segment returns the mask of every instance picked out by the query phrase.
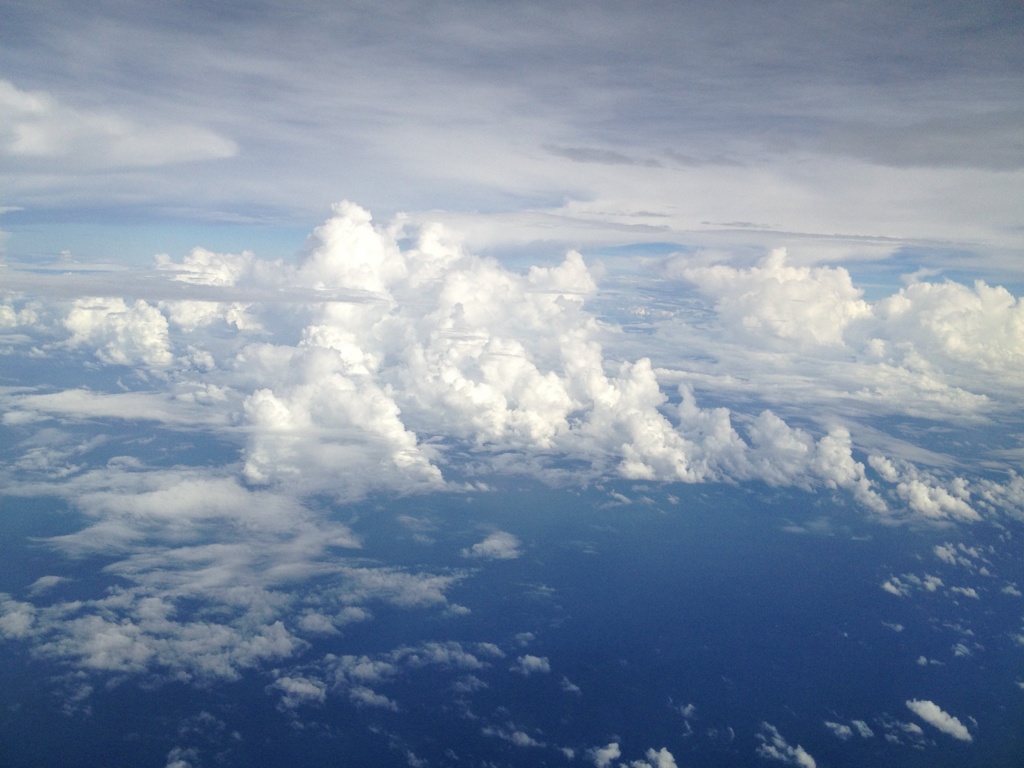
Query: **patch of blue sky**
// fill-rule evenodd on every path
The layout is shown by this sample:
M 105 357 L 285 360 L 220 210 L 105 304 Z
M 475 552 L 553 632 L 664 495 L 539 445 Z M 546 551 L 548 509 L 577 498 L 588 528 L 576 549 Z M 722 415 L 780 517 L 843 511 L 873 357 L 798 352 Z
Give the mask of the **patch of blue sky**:
M 981 261 L 978 253 L 967 248 L 907 245 L 899 247 L 883 259 L 849 263 L 847 267 L 856 284 L 864 290 L 865 299 L 875 301 L 890 295 L 911 282 L 937 282 L 952 281 L 970 286 L 980 279 L 992 286 L 1002 286 L 1015 296 L 1024 295 L 1024 281 L 1019 268 L 1008 255 L 1001 268 L 988 261 Z
M 144 220 L 134 220 L 132 212 L 90 210 L 73 212 L 70 218 L 65 211 L 58 216 L 59 223 L 51 219 L 49 214 L 35 212 L 21 216 L 11 213 L 0 218 L 0 225 L 9 235 L 6 249 L 8 261 L 27 269 L 43 267 L 55 269 L 79 268 L 90 265 L 116 265 L 121 268 L 151 267 L 157 254 L 167 254 L 179 261 L 196 246 L 223 253 L 255 252 L 259 257 L 269 260 L 295 261 L 303 249 L 306 236 L 315 222 L 295 224 L 226 221 L 206 223 L 190 218 L 176 221 L 146 215 Z

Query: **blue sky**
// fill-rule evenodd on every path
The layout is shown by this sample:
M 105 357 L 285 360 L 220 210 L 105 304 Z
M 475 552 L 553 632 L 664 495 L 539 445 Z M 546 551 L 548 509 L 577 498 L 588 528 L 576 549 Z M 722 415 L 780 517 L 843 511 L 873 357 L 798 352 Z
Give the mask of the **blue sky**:
M 601 768 L 673 768 L 677 756 L 812 766 L 924 757 L 1011 754 L 1020 744 L 995 699 L 1020 695 L 1022 561 L 1015 547 L 1024 510 L 1024 269 L 1024 53 L 1020 4 L 756 3 L 150 3 L 3 3 L 0 34 L 0 486 L 11 561 L 0 595 L 0 640 L 22 653 L 12 679 L 53 690 L 51 710 L 6 708 L 0 740 L 53 717 L 117 719 L 114 691 L 180 686 L 215 694 L 247 685 L 281 733 L 351 718 L 411 766 L 452 760 L 401 713 L 436 687 L 453 698 L 439 717 L 493 746 L 472 755 L 525 765 L 529 754 Z M 855 712 L 836 705 L 825 688 L 765 695 L 755 674 L 733 715 L 701 721 L 724 676 L 708 676 L 692 691 L 661 680 L 649 709 L 617 724 L 549 650 L 607 630 L 609 649 L 629 639 L 630 607 L 604 614 L 572 574 L 604 573 L 622 596 L 661 582 L 668 591 L 641 623 L 717 606 L 718 595 L 691 587 L 718 572 L 723 597 L 744 569 L 686 568 L 663 551 L 666 572 L 631 568 L 647 538 L 697 534 L 723 541 L 723 563 L 763 537 L 764 594 L 807 609 L 753 630 L 776 631 L 786 680 L 818 676 L 799 665 L 802 621 L 857 644 L 851 686 L 879 658 L 896 670 Z M 225 708 L 177 714 L 179 738 L 153 732 L 153 765 L 194 768 L 211 762 L 235 715 Z M 611 702 L 657 677 L 658 644 L 603 662 L 639 670 L 603 691 Z M 538 679 L 591 714 L 569 729 L 553 710 L 519 708 Z M 720 645 L 768 670 L 774 662 L 723 624 L 704 646 L 672 646 L 678 660 Z M 843 542 L 848 602 L 831 633 L 826 591 L 833 541 Z M 198 721 L 219 723 L 204 747 L 189 740 Z M 631 550 L 615 550 L 617 525 L 632 532 Z M 819 577 L 809 598 L 797 562 Z M 690 637 L 682 618 L 665 636 Z

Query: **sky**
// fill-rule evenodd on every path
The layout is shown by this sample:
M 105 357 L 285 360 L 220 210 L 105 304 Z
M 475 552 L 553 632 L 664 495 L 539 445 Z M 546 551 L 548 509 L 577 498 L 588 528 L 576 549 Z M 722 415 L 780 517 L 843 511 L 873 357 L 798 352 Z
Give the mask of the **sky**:
M 941 4 L 757 3 L 537 4 L 218 3 L 94 4 L 6 2 L 0 65 L 3 71 L 3 221 L 10 255 L 106 257 L 103 238 L 124 243 L 124 258 L 149 259 L 153 252 L 188 250 L 220 224 L 220 240 L 241 250 L 269 242 L 265 256 L 292 256 L 335 201 L 352 200 L 388 220 L 401 211 L 418 221 L 443 220 L 487 252 L 549 242 L 574 246 L 663 242 L 793 248 L 803 263 L 829 258 L 882 259 L 899 249 L 921 249 L 965 268 L 1012 278 L 1021 238 L 1018 203 L 1024 154 L 1021 138 L 1021 9 L 1017 3 Z
M 0 646 L 9 657 L 0 751 L 12 764 L 88 765 L 107 750 L 131 699 L 156 722 L 117 744 L 121 759 L 160 768 L 294 762 L 300 732 L 318 734 L 305 764 L 380 764 L 382 754 L 407 765 L 559 764 L 664 768 L 677 765 L 1014 763 L 1024 751 L 1022 653 L 1024 400 L 1024 9 L 1017 3 L 682 2 L 678 3 L 35 3 L 0 0 L 0 510 L 6 568 L 0 579 Z M 81 749 L 58 754 L 19 736 L 59 727 L 77 735 Z M 831 642 L 849 643 L 852 669 L 828 686 L 799 683 L 832 674 Z M 719 673 L 685 678 L 692 658 Z M 628 643 L 630 626 L 650 627 L 649 641 Z M 416 705 L 443 690 L 438 712 Z M 777 646 L 751 643 L 784 627 Z

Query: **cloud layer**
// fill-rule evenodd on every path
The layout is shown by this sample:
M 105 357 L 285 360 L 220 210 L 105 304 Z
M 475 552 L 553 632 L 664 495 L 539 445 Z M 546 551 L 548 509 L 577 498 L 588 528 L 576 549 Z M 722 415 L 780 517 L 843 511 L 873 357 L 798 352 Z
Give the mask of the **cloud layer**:
M 2 316 L 9 331 L 43 339 L 42 356 L 84 353 L 104 367 L 135 370 L 154 384 L 129 393 L 78 388 L 49 393 L 11 393 L 4 419 L 10 425 L 75 414 L 213 426 L 230 424 L 243 444 L 241 477 L 246 483 L 298 497 L 321 493 L 354 500 L 377 488 L 406 493 L 456 487 L 464 472 L 525 472 L 552 480 L 616 475 L 642 481 L 761 481 L 774 485 L 841 489 L 873 512 L 972 521 L 1013 494 L 902 458 L 927 455 L 881 435 L 872 418 L 878 414 L 980 423 L 1012 413 L 1024 370 L 1024 305 L 1002 287 L 915 282 L 890 296 L 869 302 L 843 267 L 792 267 L 781 249 L 747 269 L 674 255 L 660 265 L 665 275 L 692 286 L 711 303 L 711 315 L 691 316 L 684 302 L 661 319 L 642 308 L 651 358 L 637 340 L 622 333 L 634 323 L 588 309 L 607 302 L 583 256 L 571 250 L 561 263 L 515 272 L 470 252 L 440 225 L 376 224 L 365 209 L 343 202 L 310 239 L 305 257 L 295 264 L 196 249 L 179 262 L 161 256 L 148 291 L 167 298 L 84 297 L 49 306 L 10 295 Z M 473 545 L 470 556 L 512 556 L 515 542 L 495 538 Z M 733 407 L 701 407 L 701 398 L 737 401 Z M 193 292 L 196 298 L 172 298 L 171 286 Z M 751 408 L 740 403 L 756 398 L 772 407 Z
M 2 273 L 20 288 L 5 292 L 0 312 L 4 359 L 52 374 L 0 390 L 7 449 L 2 478 L 8 496 L 57 498 L 83 520 L 76 530 L 48 538 L 47 545 L 64 558 L 103 558 L 103 577 L 117 582 L 100 595 L 71 600 L 74 585 L 60 570 L 35 576 L 22 596 L 2 598 L 0 634 L 32 644 L 38 655 L 93 674 L 140 674 L 207 685 L 276 663 L 283 670 L 272 685 L 287 712 L 316 704 L 335 689 L 359 706 L 390 711 L 399 705 L 376 687 L 388 665 L 412 663 L 413 655 L 313 669 L 287 667 L 315 642 L 372 619 L 378 610 L 418 610 L 453 618 L 469 611 L 448 596 L 475 569 L 509 566 L 533 546 L 494 526 L 452 550 L 463 570 L 395 567 L 358 558 L 362 541 L 331 509 L 378 494 L 487 493 L 491 482 L 522 476 L 562 485 L 724 482 L 823 491 L 881 521 L 950 524 L 1024 514 L 1024 498 L 1011 459 L 988 457 L 1007 474 L 984 477 L 960 470 L 958 453 L 917 444 L 910 429 L 890 430 L 877 416 L 987 428 L 998 417 L 1012 430 L 1022 371 L 1021 302 L 999 287 L 912 282 L 891 295 L 870 301 L 842 266 L 794 267 L 780 250 L 747 267 L 675 255 L 646 264 L 680 290 L 676 298 L 623 307 L 616 280 L 572 250 L 559 262 L 515 270 L 472 252 L 444 227 L 398 220 L 380 225 L 360 206 L 343 202 L 311 236 L 302 259 L 290 262 L 196 249 L 180 260 L 159 256 L 155 268 L 111 281 L 125 290 L 99 295 L 75 291 L 75 278 Z M 808 766 L 814 759 L 765 726 L 761 755 Z M 548 656 L 523 653 L 502 667 L 534 682 L 553 670 Z M 946 586 L 941 579 L 903 575 L 882 584 L 894 596 Z M 545 743 L 539 734 L 496 721 L 488 734 L 522 747 Z M 915 713 L 961 739 L 956 723 L 917 703 Z M 975 587 L 950 586 L 951 596 L 982 599 Z M 593 760 L 618 760 L 610 746 L 593 750 Z M 467 676 L 458 685 L 473 691 L 482 683 Z M 671 764 L 654 752 L 647 765 Z M 580 690 L 561 676 L 563 691 Z M 956 563 L 959 550 L 940 550 Z M 844 739 L 851 727 L 833 724 Z
M 449 222 L 463 222 L 477 244 L 658 242 L 778 244 L 780 237 L 836 248 L 859 259 L 882 243 L 953 245 L 1011 273 L 1015 266 L 1022 177 L 1020 14 L 1008 4 L 989 4 L 981 11 L 945 1 L 939 11 L 874 3 L 840 7 L 824 18 L 808 0 L 787 0 L 783 13 L 768 13 L 755 2 L 736 5 L 643 3 L 641 13 L 607 2 L 571 7 L 513 9 L 454 0 L 438 3 L 428 17 L 407 3 L 384 15 L 372 6 L 311 2 L 299 14 L 282 2 L 264 2 L 241 15 L 229 9 L 186 9 L 163 2 L 157 14 L 102 1 L 89 9 L 64 1 L 11 9 L 0 42 L 0 149 L 10 206 L 53 211 L 61 221 L 74 221 L 79 206 L 99 207 L 116 222 L 128 210 L 179 224 L 238 220 L 308 225 L 328 196 L 357 198 L 381 211 L 441 211 Z M 18 227 L 30 250 L 39 233 Z

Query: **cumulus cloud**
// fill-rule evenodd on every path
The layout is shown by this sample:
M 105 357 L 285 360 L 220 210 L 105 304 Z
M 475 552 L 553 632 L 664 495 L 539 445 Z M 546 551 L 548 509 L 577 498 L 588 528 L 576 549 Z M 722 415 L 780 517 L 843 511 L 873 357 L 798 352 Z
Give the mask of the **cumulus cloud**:
M 549 660 L 545 657 L 539 657 L 531 654 L 527 654 L 517 658 L 511 670 L 520 674 L 527 676 L 540 673 L 545 674 L 550 672 L 551 668 Z
M 1017 375 L 1024 366 L 1024 303 L 1004 288 L 978 281 L 971 287 L 950 281 L 942 283 L 916 282 L 877 304 L 874 311 L 878 320 L 876 337 L 892 350 L 889 354 L 907 359 L 911 353 L 959 373 L 977 368 L 995 375 L 1001 380 Z
M 517 271 L 467 251 L 456 237 L 438 225 L 379 224 L 360 206 L 342 202 L 310 239 L 306 254 L 294 264 L 196 248 L 180 261 L 161 256 L 143 299 L 62 290 L 63 299 L 44 304 L 21 298 L 5 302 L 0 323 L 41 340 L 34 354 L 79 362 L 83 351 L 102 374 L 55 392 L 5 388 L 0 399 L 16 456 L 2 471 L 12 494 L 60 496 L 86 517 L 82 529 L 50 539 L 49 546 L 71 557 L 104 555 L 108 573 L 124 582 L 118 595 L 38 607 L 49 581 L 29 590 L 27 603 L 6 599 L 0 629 L 9 638 L 32 638 L 44 655 L 94 670 L 161 673 L 182 679 L 233 678 L 255 665 L 292 657 L 313 640 L 372 617 L 374 604 L 458 614 L 446 595 L 467 574 L 424 572 L 349 561 L 340 552 L 360 546 L 352 531 L 319 508 L 324 499 L 356 500 L 378 490 L 397 494 L 485 488 L 477 481 L 489 473 L 526 473 L 548 480 L 585 482 L 610 475 L 646 482 L 760 481 L 772 486 L 836 489 L 881 515 L 907 514 L 939 522 L 970 522 L 993 510 L 1024 508 L 1024 480 L 973 481 L 861 446 L 856 414 L 791 422 L 778 408 L 701 406 L 701 360 L 673 359 L 674 369 L 657 366 L 601 306 L 596 278 L 581 253 L 570 252 L 559 262 Z M 958 360 L 995 376 L 1016 369 L 1015 354 L 975 353 L 954 342 L 948 327 L 966 322 L 965 342 L 1012 344 L 1019 307 L 997 291 L 908 287 L 883 308 L 866 300 L 843 269 L 794 267 L 780 251 L 753 268 L 673 266 L 715 302 L 715 322 L 744 350 L 762 348 L 781 361 L 794 349 L 810 360 L 910 367 L 911 347 L 922 360 L 918 372 Z M 44 421 L 81 424 L 97 419 L 113 428 L 143 420 L 217 439 L 236 453 L 220 467 L 156 469 L 130 457 L 94 452 L 96 445 L 41 445 Z M 497 530 L 461 551 L 468 558 L 512 559 L 523 549 L 515 535 Z M 901 575 L 882 584 L 893 595 L 942 586 L 937 577 Z M 982 562 L 959 547 L 944 544 L 935 554 L 945 563 Z M 354 700 L 388 706 L 365 681 L 347 685 Z M 550 671 L 546 658 L 526 655 L 511 666 L 522 674 Z M 939 314 L 938 294 L 960 303 L 961 314 Z M 189 613 L 189 604 L 212 608 L 204 618 Z M 763 748 L 790 755 L 766 735 Z
M 517 747 L 543 747 L 544 744 L 517 727 L 512 723 L 507 723 L 503 726 L 486 726 L 481 729 L 482 735 L 500 738 L 508 742 Z
M 33 634 L 37 610 L 32 604 L 15 600 L 8 594 L 0 593 L 0 635 L 10 639 L 24 638 Z
M 561 263 L 514 273 L 495 261 L 470 253 L 440 225 L 378 224 L 358 205 L 342 202 L 312 236 L 305 257 L 297 264 L 261 260 L 251 253 L 224 254 L 196 248 L 180 261 L 159 257 L 158 272 L 209 295 L 209 300 L 74 299 L 63 314 L 64 346 L 87 349 L 103 364 L 140 367 L 172 378 L 173 408 L 155 393 L 121 393 L 154 400 L 150 415 L 161 420 L 196 418 L 197 405 L 208 418 L 232 421 L 244 428 L 243 475 L 247 482 L 292 493 L 325 493 L 352 500 L 376 488 L 410 493 L 452 487 L 445 477 L 453 441 L 475 452 L 476 471 L 526 471 L 557 478 L 567 458 L 593 476 L 610 473 L 646 481 L 762 480 L 770 484 L 843 489 L 873 512 L 890 512 L 890 498 L 922 518 L 974 520 L 1002 486 L 970 491 L 959 477 L 948 483 L 903 461 L 872 453 L 868 466 L 859 458 L 852 427 L 842 423 L 821 424 L 817 433 L 793 426 L 772 409 L 737 415 L 725 407 L 703 408 L 684 371 L 655 368 L 650 358 L 609 355 L 605 346 L 615 335 L 586 306 L 597 294 L 597 284 L 581 254 L 570 252 Z M 843 365 L 828 349 L 866 350 L 880 348 L 862 332 L 878 315 L 842 268 L 790 266 L 781 250 L 754 268 L 676 264 L 674 270 L 714 298 L 722 327 L 758 346 L 767 337 Z M 71 394 L 46 394 L 54 411 Z M 92 393 L 87 400 L 97 407 L 114 393 Z M 27 406 L 9 418 L 32 415 Z M 887 358 L 876 365 L 902 365 Z
M 767 722 L 763 722 L 757 737 L 760 742 L 757 752 L 759 756 L 804 768 L 816 768 L 816 760 L 799 745 L 791 746 L 775 727 Z
M 243 402 L 243 416 L 249 428 L 245 472 L 251 482 L 288 485 L 301 475 L 306 488 L 340 486 L 335 467 L 345 465 L 351 488 L 334 488 L 345 496 L 364 493 L 368 476 L 387 488 L 426 489 L 442 485 L 443 459 L 422 438 L 440 435 L 483 447 L 530 454 L 530 464 L 557 455 L 586 461 L 598 472 L 613 470 L 628 478 L 652 480 L 764 479 L 775 484 L 823 484 L 848 489 L 874 510 L 885 506 L 851 452 L 850 431 L 838 426 L 818 441 L 766 411 L 750 427 L 746 439 L 735 429 L 727 409 L 701 410 L 691 389 L 680 388 L 681 403 L 674 412 L 649 359 L 607 360 L 602 327 L 583 307 L 597 286 L 581 255 L 571 251 L 562 263 L 514 274 L 493 261 L 469 254 L 440 226 L 421 227 L 412 246 L 400 244 L 401 230 L 376 225 L 366 210 L 346 202 L 314 234 L 306 258 L 297 266 L 263 263 L 248 254 L 233 256 L 195 249 L 181 264 L 162 258 L 159 267 L 181 281 L 225 288 L 291 285 L 334 297 L 337 291 L 349 291 L 337 300 L 306 304 L 292 335 L 274 343 L 255 340 L 237 352 L 235 371 L 257 384 Z M 161 304 L 178 326 L 195 329 L 230 306 L 238 330 L 272 326 L 237 303 L 208 306 Z
M 896 463 L 884 456 L 870 455 L 867 462 L 884 481 L 893 485 L 898 496 L 905 501 L 909 509 L 926 518 L 935 520 L 951 518 L 966 521 L 978 521 L 981 515 L 971 506 L 971 493 L 964 478 L 956 477 L 945 483 L 927 472 L 922 471 L 907 462 Z
M 370 655 L 347 654 L 339 656 L 328 654 L 317 661 L 298 667 L 299 671 L 290 673 L 291 681 L 282 687 L 280 680 L 275 684 L 284 694 L 283 706 L 291 707 L 289 696 L 300 703 L 320 700 L 319 690 L 323 689 L 326 695 L 340 694 L 356 706 L 399 711 L 400 702 L 378 690 L 393 684 L 404 676 L 418 670 L 431 669 L 436 671 L 458 674 L 449 688 L 461 694 L 469 694 L 488 687 L 486 682 L 470 673 L 483 670 L 490 666 L 460 643 L 453 641 L 440 642 L 430 641 L 415 645 L 401 646 L 392 650 Z M 508 729 L 488 734 L 506 737 L 520 746 L 531 746 L 515 735 L 519 730 L 510 725 Z
M 716 301 L 715 309 L 732 330 L 759 338 L 811 346 L 842 346 L 844 331 L 853 321 L 871 315 L 871 307 L 862 299 L 863 291 L 855 287 L 847 270 L 840 267 L 809 268 L 787 265 L 786 249 L 776 249 L 757 266 L 747 269 L 739 269 L 721 265 L 706 267 L 689 267 L 681 260 L 671 265 L 669 274 L 687 279 Z
M 123 586 L 100 598 L 52 602 L 43 608 L 6 598 L 0 605 L 0 630 L 6 637 L 31 639 L 40 656 L 60 659 L 90 671 L 147 674 L 199 682 L 217 679 L 237 679 L 243 671 L 273 660 L 284 661 L 308 646 L 302 635 L 323 635 L 352 622 L 367 619 L 373 603 L 384 603 L 408 610 L 446 609 L 446 591 L 462 577 L 458 574 L 431 574 L 350 562 L 338 555 L 360 545 L 349 529 L 288 497 L 244 487 L 231 477 L 210 477 L 204 470 L 142 470 L 134 465 L 122 469 L 115 466 L 80 474 L 61 489 L 92 524 L 76 532 L 49 539 L 50 546 L 73 557 L 101 553 L 110 560 L 106 571 L 121 579 Z M 448 664 L 470 669 L 480 666 L 476 658 L 441 645 L 402 656 L 410 664 Z M 21 493 L 52 493 L 52 484 L 44 483 L 37 489 L 21 486 Z
M 612 742 L 603 747 L 595 747 L 588 750 L 588 756 L 597 768 L 608 768 L 614 760 L 618 759 L 621 755 L 621 750 L 618 742 Z
M 322 681 L 301 677 L 282 676 L 275 680 L 274 687 L 282 694 L 281 702 L 284 707 L 294 709 L 302 705 L 323 703 L 326 699 L 326 687 Z
M 926 700 L 908 700 L 905 705 L 924 721 L 939 730 L 959 740 L 968 742 L 972 741 L 972 737 L 967 728 L 955 717 L 945 712 L 933 702 Z
M 673 755 L 667 748 L 662 747 L 659 751 L 650 747 L 645 754 L 645 758 L 641 760 L 635 760 L 630 763 L 630 768 L 677 768 L 677 764 Z
M 87 298 L 75 300 L 63 323 L 72 334 L 66 343 L 71 346 L 87 346 L 104 363 L 129 366 L 141 363 L 156 368 L 166 367 L 174 360 L 169 345 L 167 320 L 158 309 L 141 300 L 128 304 L 123 298 Z
M 851 738 L 853 734 L 853 731 L 851 727 L 844 724 L 831 721 L 825 721 L 826 728 L 841 740 L 845 741 Z
M 750 268 L 711 263 L 699 254 L 681 254 L 666 261 L 665 275 L 685 281 L 682 291 L 694 290 L 715 303 L 712 314 L 676 309 L 671 320 L 646 323 L 663 343 L 666 362 L 681 348 L 696 360 L 693 373 L 679 375 L 710 390 L 729 391 L 741 396 L 766 399 L 780 410 L 795 413 L 810 404 L 855 415 L 866 422 L 882 413 L 969 423 L 1014 412 L 1020 398 L 1023 367 L 1019 346 L 1022 303 L 1005 289 L 976 282 L 972 288 L 955 282 L 913 282 L 890 296 L 868 301 L 843 267 L 798 267 L 780 249 Z M 900 501 L 927 506 L 920 489 L 907 486 Z
M 852 720 L 851 724 L 862 738 L 871 738 L 874 736 L 874 732 L 866 722 L 862 720 Z
M 692 267 L 684 256 L 669 262 L 666 275 L 690 281 L 714 301 L 720 322 L 732 332 L 785 349 L 781 344 L 841 348 L 862 354 L 864 361 L 912 370 L 942 372 L 967 381 L 972 368 L 990 373 L 1002 384 L 1024 368 L 1024 303 L 1004 288 L 978 281 L 971 287 L 951 281 L 942 283 L 916 282 L 874 303 L 867 302 L 843 267 L 798 267 L 789 264 L 785 249 L 776 249 L 758 264 L 745 269 L 721 265 Z
M 179 747 L 175 747 L 167 754 L 167 762 L 165 768 L 190 768 L 198 763 L 192 762 L 198 760 L 198 755 L 195 749 L 188 749 Z
M 961 587 L 955 586 L 950 588 L 950 592 L 974 599 L 980 599 L 979 595 L 976 589 L 972 587 Z
M 490 559 L 515 559 L 521 555 L 520 542 L 517 537 L 507 532 L 498 531 L 489 535 L 482 541 L 462 550 L 462 555 L 466 557 Z

